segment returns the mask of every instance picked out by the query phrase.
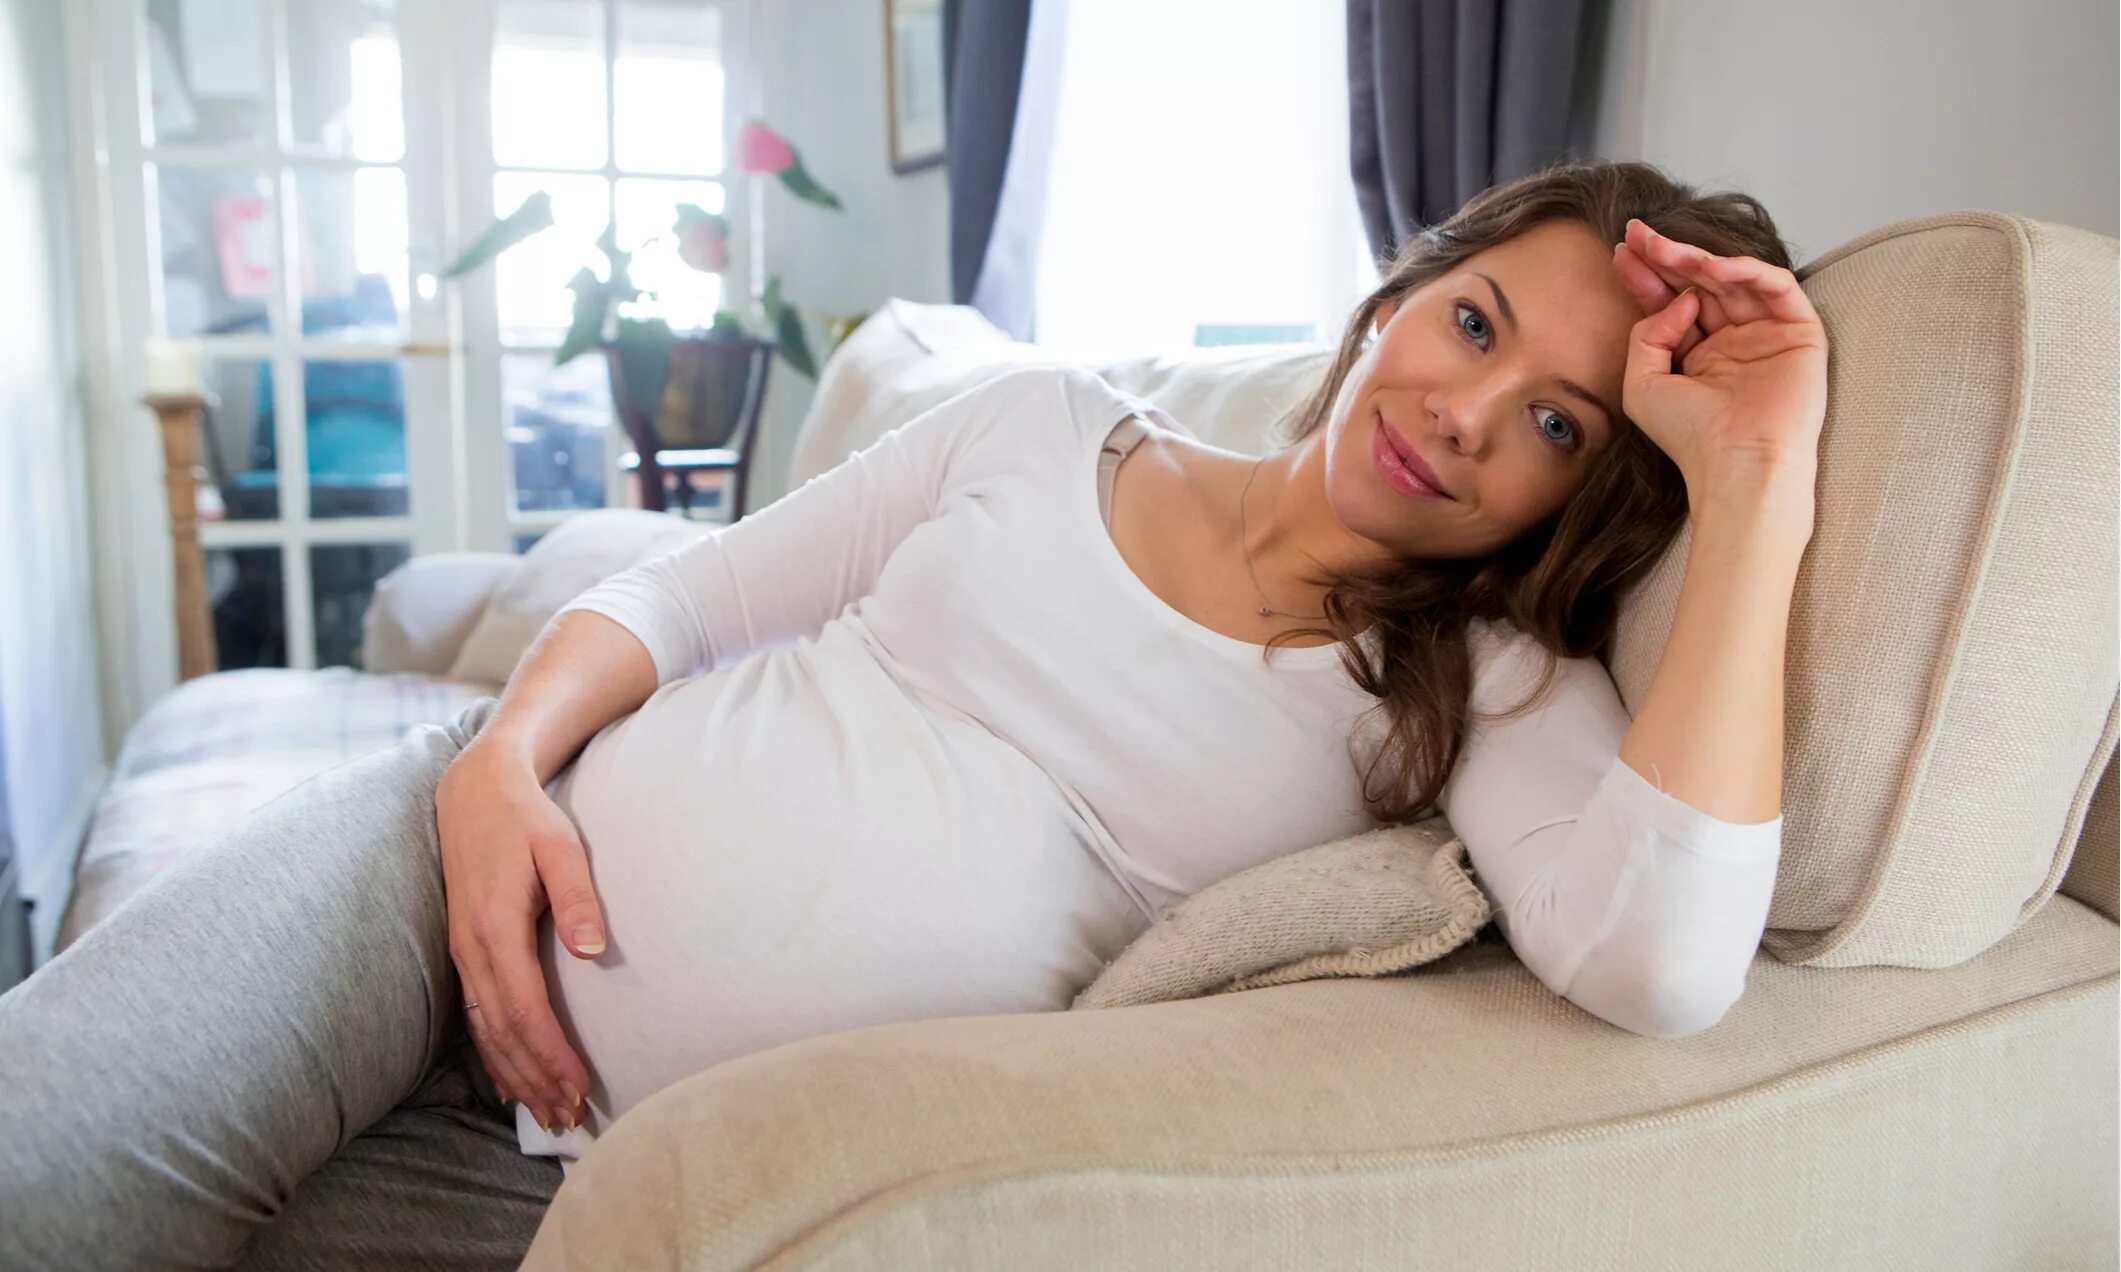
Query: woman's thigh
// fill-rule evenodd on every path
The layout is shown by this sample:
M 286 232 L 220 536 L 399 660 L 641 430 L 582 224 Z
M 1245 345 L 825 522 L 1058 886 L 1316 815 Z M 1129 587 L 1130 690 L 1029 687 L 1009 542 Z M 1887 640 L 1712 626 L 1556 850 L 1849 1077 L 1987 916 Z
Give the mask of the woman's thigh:
M 482 702 L 450 725 L 417 728 L 401 744 L 319 775 L 257 811 L 223 838 L 191 852 L 0 1001 L 0 1088 L 10 1101 L 10 1134 L 0 1137 L 0 1266 L 226 1266 L 312 1172 L 410 1096 L 443 1055 L 461 1012 L 449 942 L 432 797 L 439 775 L 492 709 Z
M 519 1150 L 512 1113 L 475 1088 L 468 1067 L 478 1062 L 467 1044 L 463 1051 L 444 1057 L 413 1096 L 344 1146 L 301 1182 L 278 1214 L 249 1240 L 238 1267 L 250 1272 L 366 1267 L 400 1269 L 515 1269 L 523 1258 L 564 1175 L 556 1158 L 526 1156 Z

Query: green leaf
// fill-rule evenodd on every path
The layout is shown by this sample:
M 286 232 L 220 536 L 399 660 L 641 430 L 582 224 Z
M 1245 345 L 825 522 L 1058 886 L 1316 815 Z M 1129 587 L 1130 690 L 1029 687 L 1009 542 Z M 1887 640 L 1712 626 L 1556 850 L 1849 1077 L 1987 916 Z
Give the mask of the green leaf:
M 599 344 L 613 294 L 609 284 L 585 267 L 566 285 L 574 292 L 574 306 L 570 327 L 554 357 L 554 366 L 563 365 Z
M 723 309 L 717 311 L 713 316 L 710 329 L 711 334 L 718 337 L 733 337 L 747 334 L 740 316 L 731 310 Z
M 842 210 L 843 206 L 839 198 L 820 184 L 808 172 L 798 155 L 793 165 L 779 174 L 780 181 L 791 193 L 802 199 L 832 210 Z
M 631 282 L 629 269 L 632 253 L 620 252 L 616 246 L 615 225 L 609 225 L 595 244 L 608 261 L 607 286 L 609 290 L 609 303 L 623 302 L 640 297 L 644 293 Z
M 817 376 L 817 365 L 808 345 L 806 333 L 798 311 L 792 305 L 780 304 L 773 320 L 778 352 L 796 371 L 814 380 Z
M 550 194 L 540 189 L 528 196 L 514 212 L 492 224 L 441 275 L 445 278 L 454 278 L 479 267 L 514 245 L 554 224 Z

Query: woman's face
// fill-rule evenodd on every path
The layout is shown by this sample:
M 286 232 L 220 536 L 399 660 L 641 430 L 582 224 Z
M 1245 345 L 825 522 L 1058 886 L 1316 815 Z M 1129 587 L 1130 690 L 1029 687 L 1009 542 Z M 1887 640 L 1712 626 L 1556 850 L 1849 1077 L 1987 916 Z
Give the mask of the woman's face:
M 1629 335 L 1644 313 L 1613 268 L 1613 248 L 1580 222 L 1548 222 L 1487 250 L 1377 312 L 1376 337 L 1350 371 L 1326 424 L 1325 481 L 1328 503 L 1345 527 L 1403 559 L 1442 559 L 1489 555 L 1563 506 L 1615 438 Z M 1415 483 L 1424 464 L 1443 492 L 1434 495 Z

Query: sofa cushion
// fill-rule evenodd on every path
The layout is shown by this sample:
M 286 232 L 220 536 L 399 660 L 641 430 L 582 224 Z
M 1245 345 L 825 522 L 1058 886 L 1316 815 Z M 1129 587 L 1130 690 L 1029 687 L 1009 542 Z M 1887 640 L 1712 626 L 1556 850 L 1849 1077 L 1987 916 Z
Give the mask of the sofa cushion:
M 1832 341 L 1828 412 L 1821 445 L 1817 525 L 1799 574 L 1789 635 L 1783 856 L 1765 944 L 1780 958 L 1823 965 L 1949 966 L 1987 948 L 2040 907 L 2061 880 L 2098 776 L 2114 752 L 2116 691 L 2116 240 L 1994 213 L 1964 212 L 1908 220 L 1861 236 L 1798 271 Z M 1610 666 L 1627 708 L 1638 711 L 1658 666 L 1683 578 L 1690 537 L 1684 534 L 1625 604 Z
M 1287 855 L 1238 872 L 1176 903 L 1118 954 L 1072 1002 L 1075 1009 L 1129 1006 L 1336 976 L 1386 976 L 1438 959 L 1472 939 L 1490 917 L 1490 906 L 1464 866 L 1465 849 L 1441 816 L 1416 823 L 1375 829 Z
M 837 348 L 823 370 L 818 389 L 798 435 L 789 477 L 798 486 L 925 410 L 1018 365 L 1065 362 L 1056 350 L 1012 340 L 969 307 L 891 300 L 870 317 Z M 1112 385 L 1155 402 L 1206 442 L 1251 455 L 1268 449 L 1274 428 L 1304 402 L 1330 360 L 1329 350 L 1307 345 L 1220 348 L 1089 364 Z
M 157 702 L 129 731 L 108 783 L 95 807 L 53 953 L 61 952 L 185 852 L 208 841 L 248 813 L 308 778 L 360 755 L 391 745 L 416 724 L 446 721 L 487 693 L 485 688 L 415 675 L 374 675 L 338 668 L 319 671 L 260 669 L 225 672 L 190 680 Z
M 604 578 L 710 531 L 713 527 L 666 514 L 630 509 L 602 509 L 575 515 L 546 533 L 523 557 L 519 566 L 496 586 L 447 673 L 449 679 L 497 686 L 505 682 L 532 640 L 564 605 Z

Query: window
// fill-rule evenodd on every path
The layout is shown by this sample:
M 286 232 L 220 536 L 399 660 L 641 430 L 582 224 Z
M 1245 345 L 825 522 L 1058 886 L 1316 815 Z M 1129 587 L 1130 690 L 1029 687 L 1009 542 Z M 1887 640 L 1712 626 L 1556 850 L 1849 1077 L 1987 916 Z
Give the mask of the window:
M 1191 345 L 1336 340 L 1341 323 L 1376 282 L 1349 176 L 1343 6 L 1267 0 L 1164 0 L 1154 5 L 1115 0 L 1073 0 L 1070 8 L 1038 275 L 1036 339 L 1098 358 Z
M 114 201 L 141 209 L 126 229 L 142 237 L 147 264 L 128 344 L 136 353 L 150 335 L 190 344 L 210 399 L 201 505 L 211 601 L 223 666 L 346 664 L 358 649 L 362 607 L 378 575 L 406 557 L 424 525 L 446 517 L 448 480 L 411 462 L 422 438 L 448 430 L 446 401 L 410 366 L 409 342 L 441 334 L 441 313 L 414 303 L 410 275 L 413 188 L 433 179 L 407 156 L 398 9 L 393 0 L 132 0 L 104 12 L 149 88 L 137 111 L 111 111 Z
M 723 281 L 682 266 L 669 233 L 679 203 L 724 210 L 725 48 L 744 32 L 745 0 L 83 0 L 105 67 L 77 154 L 106 155 L 114 341 L 105 371 L 129 408 L 149 339 L 173 340 L 194 357 L 212 405 L 199 510 L 222 665 L 315 667 L 357 661 L 362 611 L 378 577 L 414 552 L 516 548 L 576 511 L 625 501 L 604 361 L 594 352 L 555 369 L 551 359 L 571 316 L 567 282 L 582 265 L 604 268 L 594 243 L 609 224 L 652 300 L 633 308 L 685 328 L 708 323 Z M 559 224 L 459 284 L 436 277 L 456 250 L 537 188 L 551 192 Z M 113 458 L 132 485 L 132 517 L 159 517 L 160 479 L 132 454 Z M 152 654 L 167 636 L 155 597 L 138 600 L 142 650 Z M 728 210 L 741 236 L 745 209 Z
M 628 308 L 633 315 L 662 317 L 679 329 L 707 325 L 720 301 L 721 278 L 691 269 L 679 260 L 670 231 L 680 203 L 723 212 L 723 83 L 720 10 L 692 0 L 501 0 L 491 58 L 492 211 L 504 216 L 539 189 L 551 195 L 557 227 L 518 246 L 498 262 L 495 275 L 510 528 L 517 534 L 547 526 L 571 510 L 604 505 L 615 493 L 613 418 L 604 359 L 592 353 L 555 368 L 550 361 L 572 318 L 567 281 L 585 267 L 602 275 L 608 267 L 593 243 L 610 225 L 635 283 L 654 296 Z

